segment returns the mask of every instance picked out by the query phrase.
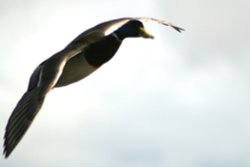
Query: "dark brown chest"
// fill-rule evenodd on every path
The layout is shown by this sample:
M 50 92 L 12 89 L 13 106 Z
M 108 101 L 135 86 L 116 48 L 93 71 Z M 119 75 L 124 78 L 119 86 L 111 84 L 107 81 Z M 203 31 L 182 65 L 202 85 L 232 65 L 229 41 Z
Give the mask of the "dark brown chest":
M 103 64 L 110 60 L 115 54 L 119 48 L 121 44 L 121 42 L 117 40 L 117 39 L 110 35 L 94 43 L 87 47 L 85 51 L 84 50 L 84 55 L 86 59 L 89 64 L 95 66 L 95 67 L 99 67 Z

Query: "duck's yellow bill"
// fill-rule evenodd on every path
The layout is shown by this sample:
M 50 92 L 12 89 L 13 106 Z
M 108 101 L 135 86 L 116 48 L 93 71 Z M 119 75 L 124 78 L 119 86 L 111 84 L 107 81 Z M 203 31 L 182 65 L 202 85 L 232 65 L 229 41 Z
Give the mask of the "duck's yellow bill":
M 140 36 L 144 38 L 148 38 L 153 39 L 154 37 L 154 36 L 150 34 L 142 27 L 140 29 Z

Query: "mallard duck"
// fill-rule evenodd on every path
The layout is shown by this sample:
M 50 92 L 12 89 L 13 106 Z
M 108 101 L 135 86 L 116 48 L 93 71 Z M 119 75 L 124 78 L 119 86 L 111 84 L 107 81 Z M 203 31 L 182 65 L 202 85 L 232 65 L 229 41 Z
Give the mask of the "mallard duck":
M 125 38 L 134 37 L 140 37 L 152 39 L 154 37 L 144 29 L 143 21 L 152 21 L 169 26 L 180 32 L 184 29 L 181 28 L 157 19 L 145 17 L 139 18 L 122 18 L 109 21 L 99 24 L 82 33 L 63 49 L 40 64 L 34 71 L 30 78 L 28 88 L 27 90 L 17 104 L 12 113 L 8 121 L 4 138 L 4 156 L 7 158 L 20 141 L 31 124 L 41 107 L 48 92 L 54 88 L 68 85 L 78 81 L 84 78 L 99 68 L 113 57 L 119 48 Z M 117 29 L 107 35 L 105 34 L 108 29 L 115 25 L 120 25 Z

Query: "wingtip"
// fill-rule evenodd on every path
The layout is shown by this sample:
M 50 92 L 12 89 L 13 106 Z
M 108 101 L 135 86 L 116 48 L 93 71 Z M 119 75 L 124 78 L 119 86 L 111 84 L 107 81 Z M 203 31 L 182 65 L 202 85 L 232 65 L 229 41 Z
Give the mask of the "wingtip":
M 10 156 L 8 155 L 7 155 L 4 151 L 3 155 L 4 159 L 6 159 Z
M 6 159 L 9 157 L 10 153 L 8 150 L 6 138 L 7 133 L 6 135 L 6 130 L 3 138 L 3 142 L 4 141 L 2 146 L 3 148 L 3 150 L 2 154 L 5 160 Z M 7 128 L 7 127 L 6 126 L 6 128 Z
M 9 156 L 10 154 L 6 149 L 4 145 L 3 155 L 4 159 L 7 159 Z
M 173 28 L 177 31 L 181 33 L 183 31 L 184 31 L 186 30 L 182 28 L 174 25 L 169 22 L 168 22 L 164 20 L 159 19 L 150 17 L 137 17 L 139 18 L 135 18 L 141 21 L 147 22 L 151 22 L 149 21 L 153 22 L 167 26 L 169 26 Z
M 12 151 L 7 148 L 9 147 L 7 147 L 5 138 L 4 137 L 3 151 L 3 155 L 5 159 L 7 159 L 11 153 Z
M 183 29 L 183 28 L 172 25 L 170 26 L 175 29 L 177 31 L 181 33 L 183 31 L 185 31 L 185 29 Z

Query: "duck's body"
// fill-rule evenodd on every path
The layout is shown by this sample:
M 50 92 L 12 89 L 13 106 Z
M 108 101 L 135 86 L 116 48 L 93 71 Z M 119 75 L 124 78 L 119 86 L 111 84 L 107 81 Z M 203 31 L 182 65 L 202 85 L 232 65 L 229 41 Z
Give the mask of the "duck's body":
M 65 86 L 78 81 L 86 77 L 112 58 L 119 48 L 125 38 L 130 37 L 137 37 L 152 38 L 154 37 L 145 31 L 140 19 L 123 18 L 102 23 L 86 31 L 81 34 L 61 51 L 57 53 L 43 62 L 36 68 L 31 76 L 28 88 L 16 106 L 9 119 L 6 129 L 4 145 L 4 154 L 7 158 L 19 142 L 31 124 L 34 118 L 41 107 L 48 92 L 54 88 Z M 116 24 L 122 24 L 122 26 L 108 35 L 105 35 L 106 30 Z M 180 32 L 181 28 L 168 24 Z
M 72 58 L 68 61 L 67 62 L 64 67 L 61 75 L 55 86 L 56 87 L 66 86 L 67 85 L 78 81 L 86 77 L 112 58 L 118 50 L 122 42 L 117 39 L 112 33 L 104 38 L 88 46 L 81 52 Z

